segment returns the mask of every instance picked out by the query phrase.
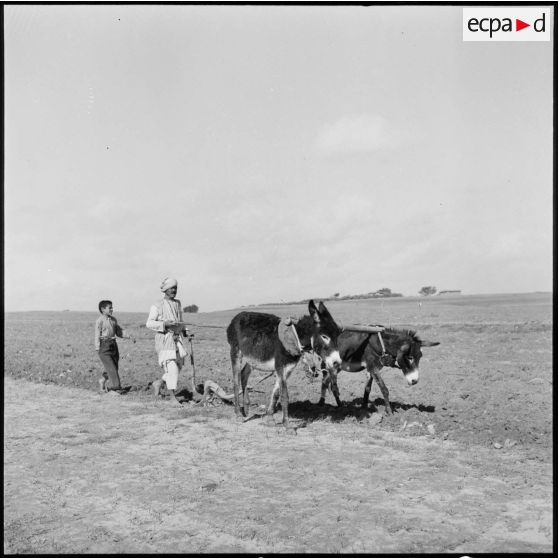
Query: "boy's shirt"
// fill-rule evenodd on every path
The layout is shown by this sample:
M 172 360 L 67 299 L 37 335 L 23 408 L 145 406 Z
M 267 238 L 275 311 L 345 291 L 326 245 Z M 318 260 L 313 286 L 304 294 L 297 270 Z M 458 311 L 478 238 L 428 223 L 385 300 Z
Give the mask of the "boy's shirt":
M 117 321 L 113 316 L 102 315 L 96 320 L 95 327 L 95 350 L 100 350 L 100 342 L 101 338 L 115 339 L 117 337 L 123 337 L 123 332 Z

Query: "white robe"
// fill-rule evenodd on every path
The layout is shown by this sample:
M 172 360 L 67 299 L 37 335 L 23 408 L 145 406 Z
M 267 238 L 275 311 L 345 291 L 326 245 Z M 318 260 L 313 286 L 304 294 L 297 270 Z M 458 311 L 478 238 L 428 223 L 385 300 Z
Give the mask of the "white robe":
M 164 321 L 171 321 L 182 322 L 182 311 L 180 301 L 176 299 L 172 300 L 166 297 L 151 306 L 148 318 L 146 323 L 146 327 L 156 332 L 155 339 L 155 348 L 158 354 L 159 365 L 163 367 L 168 360 L 175 360 L 180 368 L 183 364 L 184 358 L 188 354 L 185 348 L 185 345 L 182 326 L 175 329 L 176 331 L 166 329 L 164 325 Z

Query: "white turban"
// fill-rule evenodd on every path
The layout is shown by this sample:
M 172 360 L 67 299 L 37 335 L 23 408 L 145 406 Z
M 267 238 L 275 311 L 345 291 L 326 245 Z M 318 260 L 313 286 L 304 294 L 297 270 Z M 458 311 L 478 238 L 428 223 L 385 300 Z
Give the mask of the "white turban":
M 162 281 L 160 288 L 162 292 L 164 292 L 170 288 L 173 287 L 177 286 L 177 280 L 173 278 L 167 277 Z

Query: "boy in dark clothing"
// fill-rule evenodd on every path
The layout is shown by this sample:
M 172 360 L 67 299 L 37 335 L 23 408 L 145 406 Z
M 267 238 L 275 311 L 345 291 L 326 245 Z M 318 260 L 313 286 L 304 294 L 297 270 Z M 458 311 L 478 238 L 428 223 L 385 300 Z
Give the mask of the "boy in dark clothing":
M 97 320 L 95 324 L 95 350 L 97 351 L 105 369 L 103 376 L 99 381 L 100 390 L 103 392 L 118 393 L 122 393 L 118 369 L 119 355 L 116 337 L 131 339 L 135 344 L 135 338 L 123 331 L 112 314 L 113 308 L 111 300 L 103 300 L 99 302 L 99 310 L 101 315 Z

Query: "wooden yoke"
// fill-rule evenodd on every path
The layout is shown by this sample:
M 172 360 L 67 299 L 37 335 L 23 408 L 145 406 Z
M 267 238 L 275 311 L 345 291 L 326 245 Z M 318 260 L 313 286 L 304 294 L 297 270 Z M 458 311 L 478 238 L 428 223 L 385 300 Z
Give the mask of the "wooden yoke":
M 337 321 L 337 323 L 341 331 L 350 331 L 370 333 L 379 333 L 385 330 L 385 326 L 375 325 L 365 325 L 355 324 L 343 325 L 341 322 Z M 297 322 L 296 318 L 288 317 L 283 320 L 287 326 L 293 326 Z
M 381 326 L 361 325 L 352 324 L 346 325 L 342 324 L 338 322 L 339 328 L 340 326 L 341 331 L 350 331 L 370 333 L 379 333 L 384 331 L 385 327 Z

